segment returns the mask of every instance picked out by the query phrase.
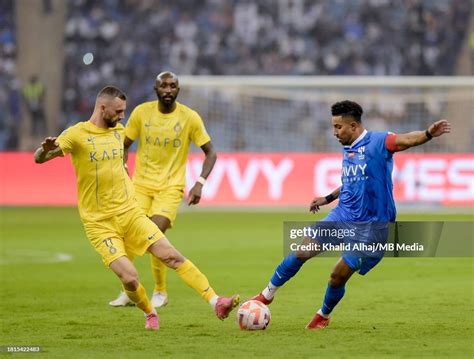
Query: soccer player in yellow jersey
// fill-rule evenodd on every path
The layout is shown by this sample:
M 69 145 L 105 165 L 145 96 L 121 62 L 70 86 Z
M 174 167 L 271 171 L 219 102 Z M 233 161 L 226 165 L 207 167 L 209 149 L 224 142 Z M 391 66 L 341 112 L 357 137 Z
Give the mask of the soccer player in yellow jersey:
M 217 157 L 210 138 L 198 113 L 186 106 L 176 101 L 180 89 L 178 77 L 173 72 L 162 72 L 156 77 L 155 90 L 158 100 L 142 103 L 133 110 L 125 129 L 125 158 L 127 158 L 128 149 L 135 140 L 139 141 L 133 181 L 138 202 L 145 213 L 160 229 L 164 233 L 173 226 L 179 205 L 183 198 L 185 183 L 185 174 L 187 155 L 192 142 L 204 152 L 205 156 L 200 177 L 189 193 L 187 201 L 189 205 L 199 204 L 201 196 L 201 190 L 215 163 Z M 155 285 L 151 302 L 154 307 L 160 307 L 168 304 L 168 298 L 166 284 L 166 266 L 157 257 L 151 257 L 151 264 Z M 118 298 L 108 303 L 113 306 L 124 306 L 132 303 L 125 293 L 121 292 Z
M 218 318 L 222 320 L 227 317 L 229 313 L 238 303 L 239 299 L 237 295 L 229 297 L 218 297 L 210 285 L 205 275 L 200 272 L 196 266 L 173 247 L 156 225 L 141 210 L 136 200 L 133 185 L 124 167 L 124 145 L 125 129 L 119 122 L 124 116 L 126 105 L 126 96 L 120 89 L 108 85 L 98 93 L 92 117 L 87 121 L 81 122 L 67 129 L 58 137 L 47 137 L 35 153 L 35 162 L 42 163 L 67 154 L 71 155 L 77 178 L 78 192 L 78 205 L 81 219 L 91 244 L 101 256 L 104 264 L 114 272 L 122 283 L 125 293 L 146 315 L 146 329 L 159 329 L 158 316 L 139 280 L 137 270 L 126 254 L 141 255 L 147 252 L 160 259 L 169 267 L 174 269 L 183 281 L 198 292 L 213 307 Z

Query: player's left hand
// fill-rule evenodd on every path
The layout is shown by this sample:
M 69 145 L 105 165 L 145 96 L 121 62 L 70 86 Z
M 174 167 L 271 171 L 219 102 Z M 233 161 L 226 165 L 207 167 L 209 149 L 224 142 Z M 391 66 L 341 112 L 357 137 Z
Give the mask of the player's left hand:
M 197 182 L 192 188 L 189 192 L 188 197 L 188 205 L 195 205 L 199 203 L 201 198 L 202 186 L 202 184 Z
M 315 213 L 319 211 L 320 210 L 320 206 L 327 204 L 325 197 L 315 197 L 311 203 L 310 207 L 310 211 L 311 213 Z
M 428 132 L 434 137 L 438 137 L 442 135 L 443 134 L 452 132 L 451 131 L 451 125 L 447 120 L 443 119 L 434 123 L 428 128 Z

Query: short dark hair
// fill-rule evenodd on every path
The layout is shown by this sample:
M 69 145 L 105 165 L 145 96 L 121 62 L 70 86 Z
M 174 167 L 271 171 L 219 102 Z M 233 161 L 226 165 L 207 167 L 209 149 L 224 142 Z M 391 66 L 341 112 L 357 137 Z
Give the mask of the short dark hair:
M 108 97 L 112 99 L 116 98 L 117 97 L 123 100 L 126 100 L 126 96 L 124 92 L 117 87 L 109 85 L 100 90 L 97 96 L 97 98 L 102 97 Z
M 345 117 L 349 116 L 354 118 L 356 121 L 361 122 L 361 117 L 363 113 L 363 108 L 357 103 L 349 100 L 345 100 L 336 103 L 332 105 L 331 110 L 332 116 L 340 116 Z

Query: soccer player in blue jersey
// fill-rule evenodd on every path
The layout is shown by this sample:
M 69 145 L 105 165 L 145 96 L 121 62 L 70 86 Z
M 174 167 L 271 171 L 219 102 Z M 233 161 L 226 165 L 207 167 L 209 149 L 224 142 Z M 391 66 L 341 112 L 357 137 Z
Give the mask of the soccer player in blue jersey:
M 426 143 L 433 138 L 450 132 L 451 126 L 447 120 L 441 120 L 434 123 L 425 131 L 416 131 L 404 134 L 396 134 L 389 132 L 373 132 L 365 130 L 361 120 L 363 110 L 359 104 L 346 100 L 334 104 L 331 109 L 333 133 L 343 147 L 343 156 L 341 186 L 325 197 L 317 197 L 311 202 L 310 211 L 315 213 L 323 206 L 339 198 L 339 203 L 316 227 L 348 228 L 349 223 L 359 224 L 363 230 L 358 232 L 376 242 L 388 239 L 387 223 L 395 221 L 396 211 L 393 196 L 391 175 L 393 167 L 393 153 Z M 331 272 L 322 306 L 307 325 L 307 329 L 325 328 L 329 323 L 330 314 L 345 294 L 345 285 L 355 271 L 364 276 L 383 258 L 383 253 L 372 255 L 344 253 Z M 276 269 L 267 286 L 261 293 L 252 298 L 268 305 L 272 302 L 276 291 L 297 273 L 306 261 L 322 252 L 320 247 L 312 251 L 297 251 L 286 256 Z M 316 237 L 318 244 L 328 243 L 324 238 Z M 303 243 L 309 243 L 312 239 L 304 238 Z

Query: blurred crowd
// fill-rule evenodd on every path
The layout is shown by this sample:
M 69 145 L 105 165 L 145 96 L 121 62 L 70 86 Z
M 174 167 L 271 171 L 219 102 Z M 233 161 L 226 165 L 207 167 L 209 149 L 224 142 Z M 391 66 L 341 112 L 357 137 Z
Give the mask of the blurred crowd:
M 153 87 L 155 75 L 165 69 L 174 71 L 179 75 L 377 75 L 385 76 L 406 75 L 452 75 L 467 31 L 471 7 L 471 0 L 320 0 L 205 0 L 199 1 L 177 0 L 167 2 L 158 0 L 69 0 L 64 42 L 65 62 L 63 98 L 64 126 L 85 118 L 90 111 L 98 88 L 107 83 L 112 83 L 122 87 L 129 96 L 129 108 L 154 96 Z M 14 57 L 14 33 L 11 12 L 3 7 L 12 1 L 0 0 L 0 72 L 0 81 L 7 84 L 7 90 L 0 89 L 0 109 L 11 103 L 8 98 L 18 85 L 8 77 L 9 60 Z
M 133 103 L 150 94 L 154 76 L 164 69 L 170 69 L 179 74 L 209 75 L 452 75 L 456 58 L 467 28 L 470 9 L 470 0 L 327 0 L 321 1 L 295 0 L 204 0 L 199 2 L 180 0 L 169 2 L 154 0 L 69 0 L 69 14 L 65 33 L 67 77 L 65 83 L 68 93 L 65 103 L 68 110 L 84 107 L 78 97 L 90 88 L 112 80 L 127 88 Z M 89 52 L 94 55 L 94 66 L 84 66 L 83 55 Z
M 11 149 L 17 148 L 21 115 L 20 110 L 21 93 L 20 84 L 16 76 L 16 45 L 13 1 L 9 0 L 0 0 L 0 150 Z
M 329 88 L 316 90 L 312 89 L 295 88 L 277 89 L 263 86 L 258 88 L 246 88 L 240 91 L 230 88 L 210 88 L 205 91 L 186 88 L 182 90 L 182 95 L 188 105 L 199 110 L 200 115 L 206 120 L 207 129 L 219 151 L 278 152 L 339 152 L 341 149 L 333 134 L 330 109 L 334 102 L 341 100 L 341 96 Z M 346 96 L 362 105 L 364 112 L 362 120 L 365 128 L 372 131 L 391 131 L 397 133 L 405 133 L 426 128 L 433 122 L 441 118 L 449 105 L 445 89 L 434 89 L 426 90 L 403 88 L 389 90 L 385 89 L 353 88 L 351 92 L 346 92 Z M 410 152 L 449 152 L 470 151 L 474 149 L 458 142 L 442 143 L 436 141 L 416 148 Z M 464 96 L 460 101 L 469 102 L 468 96 Z

